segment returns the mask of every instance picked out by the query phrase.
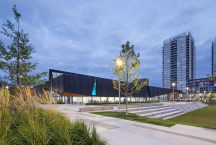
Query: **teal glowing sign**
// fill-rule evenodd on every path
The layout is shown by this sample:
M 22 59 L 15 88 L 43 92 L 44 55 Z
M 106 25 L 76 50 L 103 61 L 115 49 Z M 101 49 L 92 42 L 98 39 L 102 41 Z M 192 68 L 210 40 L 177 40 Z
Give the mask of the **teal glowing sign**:
M 92 91 L 92 96 L 96 96 L 96 80 L 95 78 L 94 85 Z

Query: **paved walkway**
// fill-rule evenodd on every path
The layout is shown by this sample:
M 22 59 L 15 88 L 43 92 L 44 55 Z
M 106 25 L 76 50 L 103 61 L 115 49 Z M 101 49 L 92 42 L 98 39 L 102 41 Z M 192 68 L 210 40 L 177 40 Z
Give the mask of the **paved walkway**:
M 130 121 L 109 117 L 102 116 L 88 113 L 84 112 L 77 112 L 78 106 L 66 105 L 52 105 L 51 109 L 52 108 L 66 115 L 69 119 L 73 120 L 80 119 L 84 120 L 90 125 L 96 126 L 97 130 L 101 135 L 101 136 L 107 140 L 110 145 L 216 145 L 216 130 L 207 129 L 201 128 L 182 125 L 176 125 L 170 128 L 154 125 L 149 124 Z

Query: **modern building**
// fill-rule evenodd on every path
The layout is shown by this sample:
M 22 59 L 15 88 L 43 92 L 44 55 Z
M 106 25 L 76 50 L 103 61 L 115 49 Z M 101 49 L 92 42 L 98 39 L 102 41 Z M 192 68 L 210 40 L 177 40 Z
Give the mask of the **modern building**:
M 212 72 L 211 76 L 205 78 L 193 79 L 188 81 L 189 92 L 198 94 L 208 93 L 209 92 L 216 93 L 216 39 L 212 42 L 212 46 L 211 51 L 212 54 L 211 67 L 212 65 L 211 74 Z
M 163 73 L 162 71 L 163 87 L 166 88 L 172 88 L 173 86 L 178 90 L 180 90 L 186 92 L 187 83 L 190 79 L 191 80 L 195 79 L 196 63 L 196 52 L 195 43 L 194 39 L 190 33 L 191 32 L 186 32 L 188 33 L 183 33 L 165 40 L 163 44 L 163 52 L 162 56 L 163 60 Z
M 114 80 L 109 79 L 92 76 L 80 74 L 68 72 L 57 70 L 50 69 L 49 72 L 49 81 L 46 82 L 44 87 L 52 91 L 56 99 L 63 98 L 64 98 L 64 102 L 68 103 L 72 103 L 79 102 L 86 103 L 90 101 L 90 100 L 99 101 L 119 101 L 119 97 L 118 91 L 113 88 L 113 84 L 112 81 Z M 172 89 L 169 89 L 151 86 L 144 86 L 141 91 L 137 92 L 134 96 L 129 98 L 130 101 L 143 101 L 147 99 L 167 100 L 169 94 L 172 93 Z M 124 97 L 121 93 L 121 101 L 123 101 Z M 175 92 L 180 93 L 181 93 L 181 91 L 175 90 Z
M 216 38 L 212 43 L 212 76 L 216 77 Z
M 199 79 L 189 80 L 188 84 L 189 88 L 189 92 L 192 93 L 196 94 L 197 92 L 197 94 L 202 93 L 210 93 L 208 92 L 216 93 L 216 80 L 209 78 L 201 78 Z

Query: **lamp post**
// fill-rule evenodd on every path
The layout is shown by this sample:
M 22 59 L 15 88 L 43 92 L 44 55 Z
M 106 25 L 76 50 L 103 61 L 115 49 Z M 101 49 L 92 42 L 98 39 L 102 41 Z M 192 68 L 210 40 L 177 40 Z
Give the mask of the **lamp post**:
M 206 91 L 204 91 L 204 96 L 203 94 L 204 98 L 204 102 L 206 102 Z
M 199 97 L 200 95 L 200 99 L 202 102 L 202 96 L 201 98 L 202 94 L 200 92 Z
M 50 94 L 52 98 L 53 96 L 53 92 L 52 94 L 53 89 L 52 82 L 52 77 L 50 80 L 50 92 L 51 90 Z
M 116 61 L 117 68 L 118 66 L 119 68 L 123 66 L 123 62 L 121 58 L 118 58 Z M 118 84 L 119 88 L 119 113 L 120 111 L 120 105 L 121 99 L 120 95 L 121 91 L 121 86 L 120 77 L 119 79 L 119 84 L 118 82 L 119 86 Z
M 120 111 L 120 107 L 121 97 L 120 96 L 121 86 L 120 79 L 119 81 L 119 113 Z
M 186 98 L 189 99 L 188 95 L 189 87 L 186 87 L 186 91 L 187 95 L 186 93 Z
M 174 95 L 174 88 L 176 84 L 175 83 L 175 82 L 172 83 L 173 91 L 173 104 L 174 102 L 174 98 L 175 100 Z

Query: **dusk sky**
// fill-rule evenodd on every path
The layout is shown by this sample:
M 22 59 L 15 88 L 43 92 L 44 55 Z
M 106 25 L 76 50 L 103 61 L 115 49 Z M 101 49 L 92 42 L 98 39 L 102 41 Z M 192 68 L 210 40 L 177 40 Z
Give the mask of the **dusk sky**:
M 196 72 L 196 78 L 203 77 L 210 73 L 211 61 L 211 43 L 216 37 L 216 0 L 137 0 L 47 0 L 37 0 L 33 1 L 25 0 L 0 0 L 0 26 L 8 19 L 13 20 L 12 6 L 16 1 L 17 9 L 22 15 L 21 26 L 25 31 L 29 33 L 31 43 L 35 48 L 37 52 L 33 56 L 33 61 L 39 63 L 36 72 L 46 71 L 50 68 L 90 75 L 114 79 L 115 77 L 112 72 L 112 60 L 117 57 L 123 43 L 129 41 L 135 45 L 136 51 L 141 53 L 141 60 L 140 77 L 145 78 L 150 78 L 150 85 L 162 86 L 162 49 L 163 41 L 168 38 L 184 32 L 190 31 L 195 40 L 196 50 L 196 63 L 197 67 Z

